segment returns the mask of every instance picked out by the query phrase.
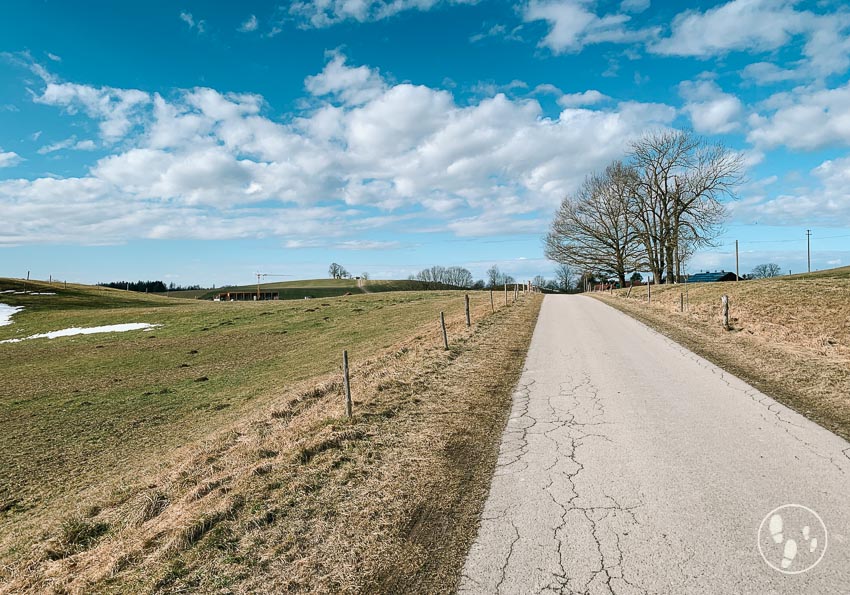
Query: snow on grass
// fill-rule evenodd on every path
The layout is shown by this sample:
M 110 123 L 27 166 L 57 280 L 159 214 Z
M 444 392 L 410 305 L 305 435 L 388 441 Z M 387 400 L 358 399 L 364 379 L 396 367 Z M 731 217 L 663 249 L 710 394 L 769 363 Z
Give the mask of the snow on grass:
M 0 326 L 8 325 L 12 323 L 11 317 L 17 312 L 23 309 L 23 307 L 15 307 L 4 304 L 0 304 Z
M 0 343 L 15 343 L 31 339 L 46 338 L 50 339 L 67 336 L 92 334 L 112 332 L 123 332 L 135 330 L 149 330 L 161 326 L 157 324 L 141 323 L 126 323 L 124 324 L 118 324 L 94 327 L 82 328 L 75 327 L 39 334 L 32 335 L 27 337 L 0 341 Z M 0 316 L 2 316 L 2 310 L 0 310 Z

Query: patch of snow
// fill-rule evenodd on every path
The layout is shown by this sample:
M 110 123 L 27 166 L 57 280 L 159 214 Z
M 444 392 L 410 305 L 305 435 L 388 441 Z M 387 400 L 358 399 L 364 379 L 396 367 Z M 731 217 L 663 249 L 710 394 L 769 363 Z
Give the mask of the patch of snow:
M 0 304 L 0 326 L 10 325 L 12 322 L 11 318 L 14 314 L 23 309 L 23 307 L 15 307 L 4 304 Z
M 56 295 L 56 293 L 54 292 L 31 292 L 30 295 Z
M 113 332 L 123 332 L 135 330 L 149 330 L 161 326 L 160 324 L 138 323 L 127 323 L 121 324 L 82 328 L 75 327 L 39 334 L 17 339 L 11 339 L 0 341 L 0 343 L 15 343 L 31 339 L 46 338 L 51 339 L 61 337 L 76 335 L 82 335 Z

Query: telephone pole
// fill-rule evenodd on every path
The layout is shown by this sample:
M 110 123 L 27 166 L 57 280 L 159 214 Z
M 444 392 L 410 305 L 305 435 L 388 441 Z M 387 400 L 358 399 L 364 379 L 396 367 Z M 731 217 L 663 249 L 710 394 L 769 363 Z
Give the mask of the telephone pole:
M 810 274 L 811 270 L 811 244 L 810 246 L 811 230 L 806 229 L 807 241 L 807 253 L 808 271 Z
M 735 240 L 735 281 L 740 281 L 741 277 L 738 273 L 738 240 Z

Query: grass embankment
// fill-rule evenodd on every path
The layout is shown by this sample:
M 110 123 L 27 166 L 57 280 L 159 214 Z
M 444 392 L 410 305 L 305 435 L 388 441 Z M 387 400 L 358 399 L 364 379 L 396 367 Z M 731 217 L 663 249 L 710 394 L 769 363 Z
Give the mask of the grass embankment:
M 414 280 L 369 280 L 359 281 L 355 279 L 314 279 L 263 283 L 259 287 L 262 292 L 275 292 L 279 294 L 280 299 L 293 299 L 337 297 L 347 294 L 357 294 L 402 291 L 419 291 L 435 289 L 434 285 Z M 178 291 L 159 294 L 164 296 L 197 299 L 210 299 L 222 293 L 233 292 L 256 292 L 257 284 L 225 287 L 212 290 L 194 290 Z M 446 285 L 435 288 L 448 290 L 457 288 Z
M 487 490 L 513 386 L 519 375 L 541 299 L 533 295 L 491 314 L 488 293 L 472 293 L 473 329 L 465 328 L 462 296 L 456 292 L 387 293 L 308 302 L 215 303 L 166 299 L 112 290 L 70 287 L 52 296 L 1 296 L 4 303 L 26 306 L 10 326 L 0 327 L 0 340 L 68 327 L 130 322 L 163 324 L 153 331 L 35 340 L 0 346 L 4 390 L 0 396 L 0 585 L 0 591 L 139 592 L 208 591 L 450 591 L 454 587 Z M 339 373 L 341 349 L 351 354 L 355 419 L 345 420 Z M 437 322 L 440 310 L 445 310 L 453 349 L 443 351 Z M 20 282 L 0 280 L 0 290 L 20 287 Z
M 647 304 L 647 287 L 635 287 L 627 299 L 628 290 L 593 295 L 642 321 L 835 433 L 850 441 L 850 267 L 830 271 L 765 280 L 652 287 L 652 305 Z M 723 293 L 730 297 L 731 332 L 722 329 L 720 304 Z M 686 312 L 680 311 L 680 293 L 687 293 Z

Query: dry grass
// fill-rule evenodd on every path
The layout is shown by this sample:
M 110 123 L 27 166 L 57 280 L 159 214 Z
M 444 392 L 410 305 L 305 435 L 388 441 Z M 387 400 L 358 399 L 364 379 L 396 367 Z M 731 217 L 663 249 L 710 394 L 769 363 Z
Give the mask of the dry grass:
M 843 274 L 822 274 L 743 282 L 711 283 L 652 288 L 652 305 L 647 304 L 647 287 L 634 288 L 629 298 L 627 290 L 595 296 L 646 323 L 841 436 L 850 440 L 850 276 Z M 724 293 L 730 297 L 731 332 L 723 330 L 721 324 L 720 299 Z M 681 293 L 686 293 L 686 312 L 680 312 Z
M 517 305 L 489 314 L 489 300 L 475 303 L 473 328 L 468 331 L 457 309 L 447 317 L 453 349 L 444 352 L 430 336 L 434 325 L 411 327 L 403 338 L 352 361 L 355 419 L 345 420 L 338 372 L 290 382 L 287 390 L 244 410 L 201 440 L 159 458 L 157 472 L 148 471 L 116 492 L 77 503 L 87 516 L 72 515 L 81 536 L 63 529 L 61 519 L 46 519 L 47 529 L 2 570 L 3 592 L 397 592 L 452 592 L 488 487 L 504 422 L 539 308 L 540 297 L 528 296 Z

